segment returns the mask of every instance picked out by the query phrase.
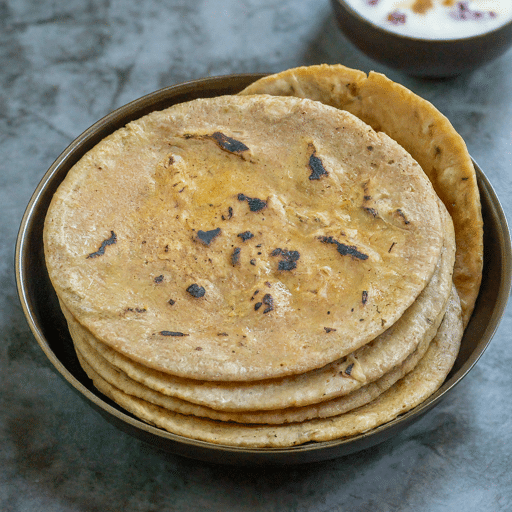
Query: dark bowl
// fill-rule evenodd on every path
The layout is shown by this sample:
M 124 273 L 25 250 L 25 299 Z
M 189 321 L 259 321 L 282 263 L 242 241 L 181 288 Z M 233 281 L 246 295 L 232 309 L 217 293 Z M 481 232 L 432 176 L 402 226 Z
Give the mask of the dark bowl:
M 209 97 L 224 94 L 236 93 L 261 76 L 253 74 L 227 76 L 203 79 L 165 88 L 143 97 L 111 113 L 87 130 L 68 146 L 42 178 L 29 203 L 21 223 L 16 247 L 15 264 L 18 291 L 22 306 L 30 327 L 38 343 L 56 370 L 80 397 L 118 428 L 144 441 L 169 452 L 204 461 L 240 465 L 305 463 L 330 459 L 350 454 L 375 445 L 402 431 L 440 401 L 471 369 L 487 347 L 497 327 L 506 305 L 511 283 L 511 252 L 509 232 L 503 211 L 491 186 L 477 165 L 477 174 L 482 200 L 485 229 L 485 264 L 481 291 L 472 317 L 463 338 L 461 350 L 452 371 L 441 388 L 421 405 L 393 421 L 366 433 L 354 437 L 327 442 L 313 443 L 282 449 L 258 449 L 236 448 L 188 439 L 151 426 L 130 415 L 96 390 L 78 363 L 66 323 L 46 271 L 43 247 L 43 224 L 51 198 L 71 167 L 90 149 L 106 136 L 127 123 L 150 112 L 198 97 Z
M 339 27 L 346 37 L 358 48 L 375 61 L 413 76 L 429 78 L 441 78 L 452 77 L 475 69 L 493 60 L 503 54 L 512 45 L 512 20 L 498 28 L 480 35 L 456 39 L 427 39 L 404 36 L 381 27 L 364 18 L 348 5 L 345 0 L 330 0 Z

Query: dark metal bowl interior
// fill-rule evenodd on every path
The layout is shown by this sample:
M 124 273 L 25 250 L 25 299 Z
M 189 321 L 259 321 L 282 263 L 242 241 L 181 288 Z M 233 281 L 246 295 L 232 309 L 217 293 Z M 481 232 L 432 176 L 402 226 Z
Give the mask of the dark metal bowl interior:
M 512 43 L 512 21 L 496 29 L 480 35 L 458 39 L 431 40 L 404 36 L 381 27 L 362 17 L 343 0 L 331 0 L 333 12 L 340 29 L 353 44 L 368 56 L 376 61 L 414 76 L 430 78 L 447 78 L 471 71 L 495 59 L 504 53 Z
M 199 460 L 232 464 L 292 464 L 325 460 L 350 454 L 382 442 L 405 428 L 439 402 L 471 369 L 487 347 L 497 327 L 505 308 L 511 284 L 511 253 L 509 232 L 503 211 L 491 186 L 477 165 L 477 172 L 482 201 L 485 230 L 485 263 L 481 290 L 474 313 L 463 338 L 461 351 L 449 376 L 441 388 L 421 405 L 393 421 L 369 432 L 352 438 L 320 443 L 312 443 L 284 449 L 256 449 L 236 448 L 196 441 L 172 434 L 146 424 L 126 412 L 96 390 L 78 363 L 66 323 L 46 271 L 42 236 L 44 219 L 53 194 L 74 163 L 104 137 L 128 122 L 152 111 L 195 98 L 235 93 L 262 75 L 235 75 L 204 79 L 166 88 L 143 97 L 109 114 L 78 137 L 58 158 L 46 173 L 31 198 L 22 221 L 17 241 L 15 261 L 17 285 L 22 306 L 30 327 L 37 341 L 57 371 L 76 392 L 109 421 L 125 432 L 167 451 Z

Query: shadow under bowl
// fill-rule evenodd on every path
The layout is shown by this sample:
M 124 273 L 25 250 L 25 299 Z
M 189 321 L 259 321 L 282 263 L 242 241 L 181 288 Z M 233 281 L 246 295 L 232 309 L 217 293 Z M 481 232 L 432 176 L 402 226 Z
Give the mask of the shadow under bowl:
M 330 0 L 338 26 L 343 34 L 360 50 L 375 61 L 415 77 L 432 78 L 444 78 L 453 77 L 473 70 L 501 56 L 512 45 L 512 20 L 497 28 L 480 35 L 457 39 L 427 39 L 404 36 L 379 26 L 361 16 L 343 0 Z
M 125 124 L 150 112 L 199 97 L 208 97 L 236 93 L 263 75 L 250 74 L 207 78 L 165 88 L 134 101 L 109 114 L 80 135 L 57 159 L 45 174 L 32 196 L 22 220 L 16 244 L 15 267 L 19 298 L 30 328 L 40 346 L 58 373 L 74 391 L 107 420 L 121 430 L 147 443 L 172 453 L 203 461 L 235 465 L 294 464 L 321 461 L 343 456 L 371 447 L 388 439 L 402 431 L 439 402 L 473 367 L 488 345 L 498 325 L 505 308 L 511 284 L 511 255 L 510 238 L 505 216 L 494 191 L 480 168 L 476 167 L 481 196 L 485 229 L 485 261 L 481 291 L 472 317 L 463 338 L 460 353 L 450 374 L 441 388 L 421 405 L 392 421 L 368 432 L 349 438 L 285 448 L 248 449 L 212 444 L 175 435 L 147 424 L 126 412 L 97 390 L 79 365 L 68 329 L 46 270 L 43 243 L 44 220 L 53 195 L 71 167 L 89 150 L 105 137 Z

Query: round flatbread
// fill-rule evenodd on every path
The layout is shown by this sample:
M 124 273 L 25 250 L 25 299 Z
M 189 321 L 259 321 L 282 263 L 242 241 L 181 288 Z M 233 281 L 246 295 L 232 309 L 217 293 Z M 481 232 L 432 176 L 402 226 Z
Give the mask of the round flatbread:
M 97 388 L 125 409 L 146 422 L 175 434 L 189 438 L 223 445 L 256 448 L 265 447 L 288 447 L 312 441 L 328 441 L 353 436 L 373 429 L 390 421 L 412 409 L 423 402 L 434 393 L 442 384 L 452 367 L 458 352 L 463 332 L 460 304 L 454 287 L 447 309 L 445 317 L 436 336 L 430 345 L 425 355 L 413 370 L 370 403 L 348 413 L 325 419 L 317 419 L 284 425 L 249 425 L 217 421 L 189 416 L 173 412 L 126 393 L 106 381 L 84 362 L 84 367 Z
M 92 367 L 97 368 L 90 358 L 94 354 L 142 385 L 159 393 L 220 411 L 253 411 L 301 407 L 349 394 L 361 387 L 378 379 L 402 363 L 417 347 L 419 343 L 426 340 L 427 345 L 435 334 L 444 314 L 445 307 L 452 287 L 452 277 L 455 252 L 455 242 L 452 222 L 444 206 L 440 203 L 445 233 L 443 248 L 435 273 L 418 298 L 395 324 L 374 340 L 348 356 L 319 369 L 303 374 L 268 380 L 243 383 L 209 382 L 184 379 L 149 369 L 125 357 L 96 339 L 74 319 L 67 309 L 63 307 L 75 345 L 85 355 L 89 355 L 88 362 Z
M 379 379 L 366 385 L 347 395 L 302 407 L 292 407 L 285 409 L 234 412 L 219 411 L 205 406 L 199 405 L 155 391 L 132 379 L 123 372 L 112 365 L 89 345 L 85 342 L 80 334 L 73 332 L 73 327 L 69 327 L 72 334 L 77 355 L 82 366 L 91 368 L 103 379 L 113 386 L 131 395 L 168 410 L 182 414 L 223 421 L 232 421 L 238 423 L 261 424 L 280 424 L 304 421 L 317 418 L 326 418 L 342 414 L 368 403 L 376 398 L 413 369 L 424 355 L 431 341 L 437 332 L 438 325 L 433 325 L 430 331 L 420 343 L 414 352 L 408 356 L 402 364 L 394 368 Z
M 46 264 L 58 296 L 72 315 L 103 343 L 142 365 L 177 376 L 204 380 L 247 381 L 291 375 L 321 367 L 367 344 L 399 319 L 431 279 L 441 251 L 443 230 L 435 192 L 418 164 L 395 142 L 350 114 L 307 99 L 266 96 L 228 96 L 187 102 L 141 118 L 103 140 L 75 165 L 54 196 L 46 220 L 44 233 Z
M 352 113 L 378 131 L 384 132 L 406 149 L 422 167 L 453 218 L 457 243 L 457 254 L 453 279 L 461 300 L 464 325 L 468 323 L 479 291 L 483 264 L 483 224 L 478 186 L 475 171 L 465 143 L 446 117 L 439 112 L 432 104 L 401 85 L 390 80 L 382 74 L 372 72 L 368 74 L 339 65 L 317 65 L 291 69 L 265 77 L 248 86 L 241 94 L 270 94 L 280 96 L 293 96 L 313 99 Z

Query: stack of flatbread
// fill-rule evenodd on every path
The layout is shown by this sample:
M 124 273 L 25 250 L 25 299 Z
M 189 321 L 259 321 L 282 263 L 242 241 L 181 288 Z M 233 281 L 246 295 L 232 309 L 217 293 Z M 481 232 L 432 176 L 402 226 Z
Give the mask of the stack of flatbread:
M 147 115 L 106 137 L 73 167 L 55 194 L 46 219 L 44 237 L 47 268 L 66 317 L 80 363 L 99 390 L 138 418 L 172 433 L 202 441 L 242 447 L 283 447 L 347 437 L 371 430 L 420 404 L 441 386 L 452 366 L 478 293 L 482 267 L 482 220 L 475 172 L 463 140 L 434 106 L 381 75 L 327 65 L 292 69 L 257 81 L 238 95 L 195 100 Z

